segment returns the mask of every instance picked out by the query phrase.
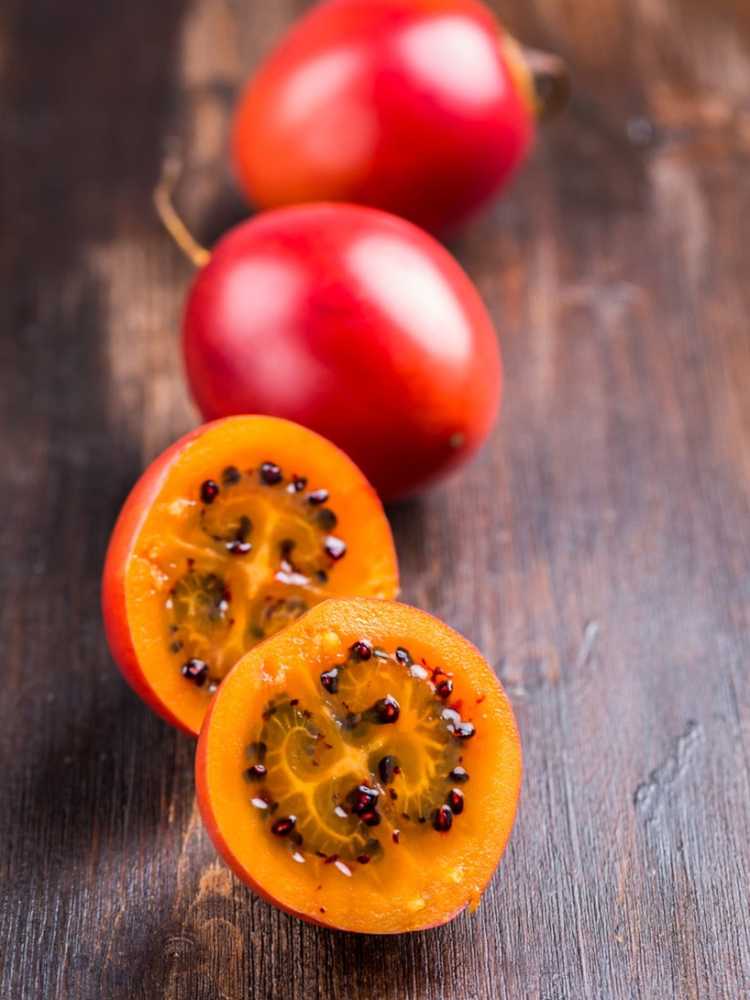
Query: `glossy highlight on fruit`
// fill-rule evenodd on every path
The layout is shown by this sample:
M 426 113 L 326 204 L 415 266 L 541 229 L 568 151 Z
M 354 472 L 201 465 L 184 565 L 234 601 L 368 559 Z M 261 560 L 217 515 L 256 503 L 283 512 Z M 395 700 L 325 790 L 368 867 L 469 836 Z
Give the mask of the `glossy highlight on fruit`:
M 290 30 L 249 81 L 237 107 L 233 135 L 233 154 L 236 172 L 251 201 L 263 209 L 310 201 L 335 200 L 361 203 L 391 211 L 432 230 L 444 230 L 464 220 L 505 184 L 530 149 L 535 132 L 535 103 L 532 74 L 519 49 L 486 6 L 474 0 L 328 0 L 317 5 Z
M 184 437 L 155 460 L 134 487 L 121 512 L 111 538 L 103 576 L 102 599 L 105 626 L 112 654 L 131 686 L 162 718 L 196 735 L 213 696 L 234 663 L 252 646 L 275 634 L 325 598 L 344 595 L 396 596 L 398 585 L 397 564 L 390 529 L 377 496 L 361 472 L 338 448 L 308 429 L 273 417 L 239 416 L 204 425 Z
M 431 237 L 405 221 L 375 210 L 349 205 L 307 205 L 266 213 L 237 226 L 221 239 L 195 277 L 186 308 L 183 333 L 185 363 L 192 394 L 206 420 L 249 411 L 293 419 L 327 437 L 352 457 L 385 500 L 410 494 L 450 471 L 473 454 L 489 434 L 500 403 L 501 365 L 497 334 L 475 287 L 451 255 Z
M 521 778 L 521 750 L 512 709 L 493 671 L 473 646 L 446 625 L 422 611 L 390 601 L 358 598 L 326 601 L 239 660 L 214 700 L 201 732 L 196 763 L 197 794 L 202 817 L 219 852 L 244 882 L 273 904 L 304 919 L 338 929 L 371 933 L 395 933 L 422 929 L 448 921 L 466 906 L 475 908 L 503 853 L 514 819 Z M 436 690 L 443 677 L 453 681 L 454 696 L 447 705 Z M 398 716 L 381 713 L 382 704 L 398 704 Z

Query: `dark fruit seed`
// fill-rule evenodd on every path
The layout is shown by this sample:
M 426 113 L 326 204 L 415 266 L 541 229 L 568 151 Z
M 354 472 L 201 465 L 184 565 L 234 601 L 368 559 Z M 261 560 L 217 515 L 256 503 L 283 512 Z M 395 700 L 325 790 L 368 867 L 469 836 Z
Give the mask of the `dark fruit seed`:
M 303 843 L 303 838 L 301 834 L 295 831 L 291 833 L 290 838 L 297 846 L 301 846 Z
M 288 817 L 282 817 L 278 819 L 272 824 L 271 831 L 274 835 L 281 837 L 286 837 L 292 832 L 296 824 L 296 816 L 290 816 Z
M 250 552 L 252 548 L 252 544 L 246 541 L 235 540 L 226 543 L 226 550 L 232 555 L 244 555 Z
M 308 495 L 307 500 L 311 505 L 315 506 L 323 504 L 329 499 L 329 494 L 327 490 L 323 489 L 319 489 L 311 492 Z
M 379 794 L 378 790 L 366 785 L 360 785 L 354 791 L 351 796 L 352 802 L 352 812 L 356 815 L 362 816 L 366 814 L 370 814 L 376 807 Z
M 241 474 L 238 468 L 234 466 L 227 466 L 222 473 L 222 482 L 226 485 L 233 485 L 240 481 Z
M 380 824 L 381 818 L 377 812 L 373 811 L 369 811 L 361 815 L 360 820 L 369 827 L 372 827 Z
M 318 513 L 316 517 L 317 525 L 323 530 L 327 532 L 331 531 L 336 527 L 338 520 L 334 512 L 329 508 L 322 508 Z
M 336 562 L 345 555 L 347 547 L 344 541 L 334 536 L 328 536 L 325 541 L 324 548 L 327 555 Z
M 397 759 L 393 756 L 389 755 L 382 758 L 379 762 L 378 769 L 381 780 L 384 784 L 389 784 L 393 779 L 397 765 Z
M 181 668 L 182 676 L 196 684 L 196 686 L 203 686 L 208 676 L 208 666 L 206 662 L 196 658 L 190 658 Z
M 320 682 L 325 690 L 332 694 L 336 693 L 338 689 L 338 669 L 335 667 L 320 674 Z
M 373 707 L 373 710 L 380 724 L 390 724 L 394 723 L 398 720 L 400 713 L 400 707 L 397 701 L 389 695 L 384 698 L 377 701 Z
M 448 775 L 449 779 L 457 783 L 466 783 L 469 779 L 469 774 L 463 767 L 457 766 Z
M 280 553 L 282 561 L 288 564 L 291 570 L 292 564 L 292 553 L 295 547 L 295 542 L 290 539 L 285 539 L 280 542 Z
M 295 493 L 302 492 L 307 485 L 307 479 L 304 477 L 296 476 L 295 474 L 289 487 L 289 491 Z
M 370 859 L 369 855 L 363 854 L 356 858 L 357 862 L 361 864 L 365 864 L 369 863 Z
M 240 541 L 245 541 L 252 530 L 252 523 L 249 517 L 243 514 L 240 518 L 236 534 L 236 538 Z
M 182 641 L 176 640 L 171 643 L 169 648 L 172 653 L 176 653 L 180 651 L 183 647 Z
M 322 583 L 328 582 L 328 574 L 323 570 L 318 570 L 315 575 L 318 581 Z
M 453 818 L 451 810 L 447 805 L 443 805 L 435 813 L 433 819 L 433 826 L 436 831 L 441 832 L 446 832 L 450 830 Z
M 267 768 L 262 764 L 255 764 L 245 770 L 244 775 L 245 779 L 249 781 L 260 781 L 267 775 Z
M 204 504 L 211 504 L 218 495 L 220 491 L 219 485 L 214 481 L 209 479 L 202 483 L 200 489 L 200 495 L 201 499 Z
M 402 647 L 398 647 L 395 651 L 395 655 L 396 659 L 400 664 L 405 665 L 409 665 L 413 662 L 410 653 L 406 649 Z
M 398 844 L 400 839 L 400 830 L 394 830 L 392 833 L 392 839 L 395 844 Z
M 342 722 L 342 728 L 346 731 L 350 731 L 356 728 L 362 720 L 362 717 L 360 713 L 355 713 L 349 712 Z
M 267 750 L 266 744 L 262 742 L 255 742 L 250 744 L 249 744 L 246 750 L 246 754 L 249 759 L 255 759 L 261 763 L 265 758 Z
M 458 815 L 463 812 L 464 806 L 464 796 L 462 791 L 454 787 L 449 793 L 446 802 L 453 814 Z
M 456 723 L 454 732 L 456 736 L 463 740 L 471 738 L 475 733 L 475 728 L 473 724 L 469 722 L 462 722 Z
M 447 699 L 453 691 L 453 682 L 448 678 L 442 678 L 436 685 L 436 694 L 442 699 Z
M 366 640 L 359 640 L 350 647 L 350 653 L 353 658 L 362 661 L 366 661 L 370 659 L 372 655 L 372 646 L 370 642 Z
M 267 485 L 275 485 L 282 481 L 282 473 L 280 467 L 274 463 L 270 462 L 264 462 L 260 467 L 260 477 L 263 483 Z

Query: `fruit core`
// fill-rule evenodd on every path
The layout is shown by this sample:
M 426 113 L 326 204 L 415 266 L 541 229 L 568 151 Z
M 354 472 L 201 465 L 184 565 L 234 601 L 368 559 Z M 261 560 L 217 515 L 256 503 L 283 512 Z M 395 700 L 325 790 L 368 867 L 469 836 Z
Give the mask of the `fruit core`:
M 325 488 L 309 489 L 306 478 L 286 475 L 276 463 L 267 460 L 257 468 L 243 470 L 231 465 L 195 485 L 195 496 L 185 503 L 180 533 L 163 540 L 153 558 L 166 578 L 164 609 L 164 638 L 175 668 L 188 682 L 212 695 L 230 668 L 253 645 L 285 627 L 327 596 L 326 583 L 347 550 L 346 541 L 337 534 L 337 517 Z
M 364 640 L 353 643 L 344 662 L 334 663 L 314 680 L 314 687 L 278 693 L 266 704 L 260 718 L 248 720 L 249 739 L 244 777 L 248 785 L 248 821 L 260 824 L 296 864 L 333 865 L 342 875 L 352 877 L 367 864 L 369 873 L 394 851 L 411 855 L 418 864 L 420 853 L 434 849 L 462 817 L 470 774 L 462 764 L 467 745 L 476 732 L 472 722 L 461 717 L 460 704 L 450 702 L 452 683 L 450 675 L 438 667 L 414 661 L 406 648 L 381 649 Z

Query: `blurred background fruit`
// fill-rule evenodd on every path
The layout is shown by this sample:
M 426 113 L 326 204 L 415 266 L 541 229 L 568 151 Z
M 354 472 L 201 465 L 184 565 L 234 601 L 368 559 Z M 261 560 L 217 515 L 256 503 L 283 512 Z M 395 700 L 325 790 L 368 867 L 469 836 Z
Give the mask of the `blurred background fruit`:
M 233 134 L 233 154 L 238 177 L 253 204 L 265 208 L 305 201 L 340 200 L 367 204 L 394 212 L 430 229 L 442 232 L 462 221 L 501 188 L 522 161 L 532 143 L 537 112 L 544 109 L 535 88 L 533 70 L 519 45 L 506 33 L 493 13 L 477 0 L 325 0 L 294 25 L 249 80 L 237 109 Z M 551 104 L 563 94 L 561 65 L 545 61 L 545 100 Z

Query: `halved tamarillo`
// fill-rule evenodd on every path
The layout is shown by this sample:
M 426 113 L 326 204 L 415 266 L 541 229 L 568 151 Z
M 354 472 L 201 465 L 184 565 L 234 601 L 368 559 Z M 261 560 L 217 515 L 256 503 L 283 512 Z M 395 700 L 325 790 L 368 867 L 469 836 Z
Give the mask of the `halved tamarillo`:
M 238 416 L 203 425 L 178 441 L 151 464 L 133 489 L 120 514 L 109 545 L 103 577 L 103 613 L 110 649 L 122 672 L 138 694 L 167 721 L 196 735 L 214 693 L 230 668 L 252 646 L 281 629 L 326 597 L 349 594 L 394 597 L 398 588 L 398 568 L 390 530 L 379 499 L 363 475 L 345 454 L 321 436 L 289 421 L 265 416 Z
M 196 764 L 198 799 L 202 817 L 219 852 L 242 880 L 275 905 L 306 920 L 344 930 L 373 933 L 394 933 L 422 929 L 447 922 L 467 905 L 475 908 L 503 853 L 514 819 L 521 777 L 521 749 L 511 706 L 492 669 L 469 642 L 429 614 L 395 602 L 359 598 L 327 600 L 243 657 L 228 676 L 212 704 L 201 731 Z

